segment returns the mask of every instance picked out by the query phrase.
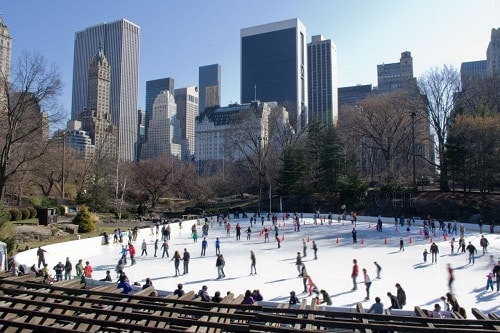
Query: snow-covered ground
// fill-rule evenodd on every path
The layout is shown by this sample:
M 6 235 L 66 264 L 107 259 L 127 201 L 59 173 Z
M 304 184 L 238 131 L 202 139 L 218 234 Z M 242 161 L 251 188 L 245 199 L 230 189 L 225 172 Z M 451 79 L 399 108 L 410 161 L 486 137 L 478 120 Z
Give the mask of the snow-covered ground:
M 439 247 L 438 264 L 432 264 L 430 254 L 425 264 L 422 255 L 424 249 L 429 250 L 430 241 L 421 234 L 422 228 L 418 220 L 408 233 L 405 226 L 396 229 L 393 218 L 384 218 L 383 233 L 377 232 L 375 228 L 376 217 L 359 217 L 356 226 L 358 242 L 353 244 L 351 233 L 353 226 L 350 221 L 337 222 L 314 225 L 311 213 L 307 214 L 301 222 L 300 231 L 295 232 L 291 218 L 284 222 L 280 213 L 278 222 L 281 245 L 279 249 L 274 238 L 274 231 L 269 231 L 270 242 L 264 242 L 264 235 L 259 235 L 262 228 L 260 221 L 252 227 L 251 240 L 246 239 L 246 230 L 250 223 L 250 218 L 230 219 L 231 233 L 228 237 L 224 228 L 217 223 L 209 230 L 207 254 L 201 258 L 201 224 L 198 228 L 199 239 L 196 244 L 191 237 L 191 227 L 197 221 L 184 221 L 180 230 L 178 224 L 171 224 L 170 258 L 161 258 L 161 249 L 155 259 L 153 245 L 157 236 L 151 234 L 150 228 L 142 229 L 134 245 L 137 250 L 137 263 L 131 267 L 129 259 L 125 271 L 131 282 L 143 283 L 148 276 L 157 290 L 173 291 L 179 283 L 183 283 L 184 289 L 197 291 L 206 284 L 210 295 L 219 290 L 224 296 L 227 291 L 243 295 L 247 289 L 260 289 L 265 301 L 280 302 L 288 301 L 290 291 L 296 291 L 299 299 L 315 297 L 302 293 L 303 286 L 295 264 L 297 252 L 303 252 L 303 240 L 307 247 L 307 256 L 303 259 L 309 274 L 320 290 L 324 289 L 332 296 L 333 306 L 353 308 L 360 301 L 367 309 L 378 295 L 387 309 L 390 305 L 387 292 L 396 293 L 395 283 L 400 283 L 407 295 L 406 309 L 411 310 L 417 305 L 430 310 L 448 291 L 448 262 L 454 269 L 455 278 L 454 290 L 460 305 L 466 309 L 470 318 L 470 309 L 474 307 L 486 313 L 494 312 L 500 314 L 500 292 L 486 290 L 486 276 L 500 257 L 500 234 L 489 234 L 488 226 L 483 226 L 483 232 L 490 243 L 487 254 L 483 255 L 479 243 L 480 235 L 478 226 L 465 224 L 465 240 L 475 245 L 478 251 L 474 266 L 468 263 L 468 254 L 450 254 L 450 244 L 451 234 L 445 241 L 441 230 L 430 236 Z M 111 270 L 114 278 L 114 270 L 120 257 L 121 244 L 115 244 L 101 245 L 101 238 L 85 238 L 69 242 L 45 246 L 47 260 L 50 268 L 69 257 L 74 266 L 79 259 L 90 262 L 94 270 L 93 279 L 104 278 L 106 270 Z M 190 252 L 191 258 L 188 275 L 174 276 L 174 262 L 169 260 L 176 249 L 182 254 L 185 248 Z M 216 236 L 221 239 L 221 250 L 226 262 L 224 279 L 217 279 L 215 244 Z M 16 261 L 30 266 L 36 262 L 36 249 L 17 254 Z M 351 271 L 353 259 L 357 259 L 359 265 L 358 290 L 352 291 Z M 366 296 L 362 273 L 364 267 L 373 281 L 370 292 L 370 300 L 364 300 Z M 250 275 L 250 250 L 256 254 L 257 275 Z M 242 227 L 241 241 L 235 239 L 235 226 L 238 222 Z M 140 256 L 142 240 L 148 243 L 148 256 Z M 375 260 L 382 266 L 381 279 L 376 279 Z M 318 249 L 318 260 L 313 259 L 312 241 L 316 242 Z M 405 251 L 399 251 L 399 239 L 404 239 Z M 263 224 L 268 227 L 272 224 L 267 221 Z

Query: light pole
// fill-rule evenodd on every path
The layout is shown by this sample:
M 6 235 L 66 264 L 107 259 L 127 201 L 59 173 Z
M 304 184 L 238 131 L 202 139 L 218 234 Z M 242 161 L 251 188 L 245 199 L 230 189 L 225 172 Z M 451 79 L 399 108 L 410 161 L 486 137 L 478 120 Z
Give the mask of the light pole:
M 416 113 L 414 112 L 411 113 L 412 121 L 412 153 L 413 173 L 413 185 L 415 188 L 416 184 L 416 159 L 415 152 L 416 154 L 415 145 L 415 121 Z
M 262 166 L 261 161 L 261 150 L 262 138 L 260 135 L 258 138 L 259 141 L 258 146 L 258 178 L 259 196 L 258 209 L 259 215 L 260 217 L 261 209 L 261 170 Z
M 63 133 L 63 149 L 62 168 L 61 182 L 62 181 L 61 187 L 63 204 L 64 204 L 65 194 L 65 170 L 66 150 L 66 130 L 64 130 Z

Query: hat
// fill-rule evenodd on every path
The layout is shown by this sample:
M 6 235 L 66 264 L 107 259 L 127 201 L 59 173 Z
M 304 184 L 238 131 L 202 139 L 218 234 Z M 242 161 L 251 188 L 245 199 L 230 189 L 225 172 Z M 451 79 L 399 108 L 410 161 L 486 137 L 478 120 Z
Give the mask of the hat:
M 291 291 L 290 294 L 293 295 L 295 294 L 295 291 Z

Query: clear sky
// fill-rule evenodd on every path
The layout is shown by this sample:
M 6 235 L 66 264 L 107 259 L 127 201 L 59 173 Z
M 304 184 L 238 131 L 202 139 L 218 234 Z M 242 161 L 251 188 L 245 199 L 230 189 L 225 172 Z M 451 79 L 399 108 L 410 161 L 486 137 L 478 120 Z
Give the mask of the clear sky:
M 37 51 L 60 68 L 65 85 L 61 101 L 70 116 L 74 34 L 91 26 L 124 18 L 140 26 L 141 30 L 139 107 L 145 106 L 145 81 L 166 77 L 174 78 L 176 87 L 198 85 L 198 66 L 219 63 L 222 67 L 222 105 L 240 100 L 240 29 L 257 25 L 298 17 L 306 26 L 308 43 L 313 35 L 321 34 L 335 43 L 337 47 L 339 87 L 360 84 L 377 84 L 376 64 L 398 62 L 402 51 L 412 51 L 415 76 L 419 76 L 431 68 L 448 64 L 459 68 L 461 62 L 486 59 L 486 51 L 492 28 L 500 27 L 500 0 L 407 0 L 366 1 L 314 0 L 256 0 L 248 1 L 226 0 L 147 0 L 75 0 L 71 1 L 53 0 L 36 1 L 26 0 L 2 1 L 0 11 L 13 39 L 13 60 L 24 50 Z

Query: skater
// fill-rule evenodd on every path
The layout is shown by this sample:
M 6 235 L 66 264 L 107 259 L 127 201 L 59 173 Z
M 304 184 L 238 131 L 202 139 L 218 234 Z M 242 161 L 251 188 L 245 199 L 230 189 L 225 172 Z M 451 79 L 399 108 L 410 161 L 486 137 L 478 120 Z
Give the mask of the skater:
M 84 277 L 88 278 L 92 278 L 92 273 L 93 271 L 92 266 L 91 266 L 89 261 L 86 261 L 86 266 L 84 268 L 84 273 L 83 271 Z
M 369 300 L 370 298 L 370 288 L 372 283 L 370 278 L 368 274 L 366 269 L 364 268 L 361 270 L 363 271 L 364 281 L 366 289 L 366 295 L 365 300 Z
M 448 278 L 448 285 L 450 293 L 453 293 L 453 288 L 454 276 L 454 272 L 453 268 L 452 268 L 450 263 L 447 264 Z
M 141 251 L 142 249 L 141 256 L 143 256 L 143 255 L 147 256 L 147 244 L 145 240 L 144 239 L 141 245 Z
M 379 263 L 375 261 L 374 264 L 376 267 L 377 277 L 376 277 L 377 279 L 381 279 L 381 272 L 382 268 Z
M 455 238 L 453 237 L 450 242 L 451 252 L 451 254 L 454 254 L 454 248 Z
M 249 226 L 246 231 L 247 235 L 247 238 L 245 239 L 250 240 L 251 238 L 251 229 Z
M 174 253 L 173 258 L 169 261 L 174 261 L 175 272 L 175 276 L 181 275 L 180 274 L 179 266 L 180 264 L 181 258 L 180 253 L 176 250 Z
M 63 274 L 65 267 L 61 261 L 59 261 L 59 263 L 53 268 L 55 272 L 56 281 L 62 281 L 63 279 Z
M 167 240 L 164 240 L 162 245 L 161 248 L 163 249 L 162 254 L 162 258 L 166 257 L 165 256 L 165 254 L 168 258 L 169 257 L 169 253 L 168 252 L 169 246 L 167 242 Z
M 154 245 L 154 257 L 157 257 L 157 252 L 159 248 L 158 244 L 159 240 L 157 239 L 156 238 Z
M 427 261 L 427 257 L 428 253 L 427 249 L 424 249 L 423 254 L 423 260 L 425 264 Z
M 255 255 L 253 251 L 250 251 L 251 267 L 251 271 L 250 275 L 257 274 L 256 269 L 256 259 Z
M 397 290 L 397 298 L 400 310 L 404 308 L 402 307 L 406 305 L 406 294 L 404 290 L 398 282 L 395 286 Z
M 487 248 L 489 244 L 488 240 L 483 236 L 485 235 L 481 235 L 480 243 L 480 247 L 481 246 L 483 251 L 483 255 L 487 253 Z
M 437 265 L 437 259 L 439 252 L 438 246 L 433 242 L 431 246 L 430 247 L 430 251 L 431 255 L 432 263 L 436 263 Z
M 76 276 L 80 278 L 83 277 L 84 271 L 83 263 L 82 259 L 79 259 L 78 263 L 75 265 L 76 275 Z
M 351 233 L 352 235 L 352 237 L 353 243 L 357 243 L 357 232 L 355 228 L 353 228 Z
M 352 291 L 357 290 L 357 282 L 356 282 L 359 272 L 358 266 L 357 264 L 357 260 L 355 259 L 353 259 L 353 264 L 351 276 L 353 282 L 353 286 Z
M 215 245 L 216 254 L 220 254 L 220 242 L 219 238 L 216 238 Z
M 305 258 L 307 255 L 307 247 L 306 243 L 304 239 L 302 239 L 303 249 L 303 257 Z
M 486 291 L 488 291 L 491 286 L 491 290 L 494 291 L 493 285 L 493 281 L 494 275 L 492 272 L 489 272 L 486 277 L 487 277 Z
M 299 276 L 301 276 L 301 272 L 303 261 L 302 263 L 302 258 L 300 252 L 297 252 L 296 263 L 296 267 L 299 273 L 298 277 Z
M 312 242 L 312 247 L 314 254 L 314 259 L 317 260 L 317 251 L 318 249 L 316 244 L 314 240 Z
M 240 240 L 241 236 L 241 227 L 239 223 L 237 223 L 235 228 L 236 232 L 236 240 Z
M 493 273 L 495 277 L 496 281 L 496 291 L 499 292 L 500 290 L 500 260 L 498 260 L 497 265 L 495 265 L 493 269 Z
M 64 270 L 65 272 L 65 280 L 69 280 L 71 279 L 71 275 L 73 267 L 71 262 L 68 256 L 66 259 Z
M 404 253 L 404 243 L 403 238 L 400 238 L 399 245 L 400 243 L 400 247 L 399 251 L 403 251 Z
M 206 239 L 207 238 L 204 238 L 201 244 L 202 245 L 201 254 L 200 256 L 205 256 L 206 254 L 206 249 L 208 245 L 208 243 Z
M 216 266 L 218 274 L 218 278 L 216 279 L 221 279 L 225 277 L 225 275 L 223 269 L 225 262 L 224 264 L 224 259 L 222 255 L 223 254 L 217 254 L 216 262 Z
M 136 257 L 136 251 L 134 246 L 130 242 L 129 247 L 129 254 L 131 262 L 131 266 L 136 264 L 135 255 Z
M 469 243 L 466 248 L 467 251 L 469 251 L 469 264 L 475 264 L 475 255 L 477 252 L 477 250 L 474 245 L 473 246 L 469 240 Z
M 309 276 L 305 265 L 306 264 L 302 263 L 301 268 L 301 272 L 300 276 L 302 277 L 304 290 L 303 293 L 307 293 L 308 291 L 307 284 Z
M 279 237 L 277 236 L 276 235 L 276 239 L 278 247 L 278 248 L 282 247 L 280 245 L 281 241 Z
M 186 248 L 184 248 L 183 259 L 183 274 L 188 274 L 189 266 L 190 257 L 190 253 L 188 252 Z
M 39 247 L 37 251 L 38 263 L 39 270 L 42 265 L 45 266 L 46 262 L 45 255 L 45 253 L 49 253 L 48 252 L 40 247 Z

